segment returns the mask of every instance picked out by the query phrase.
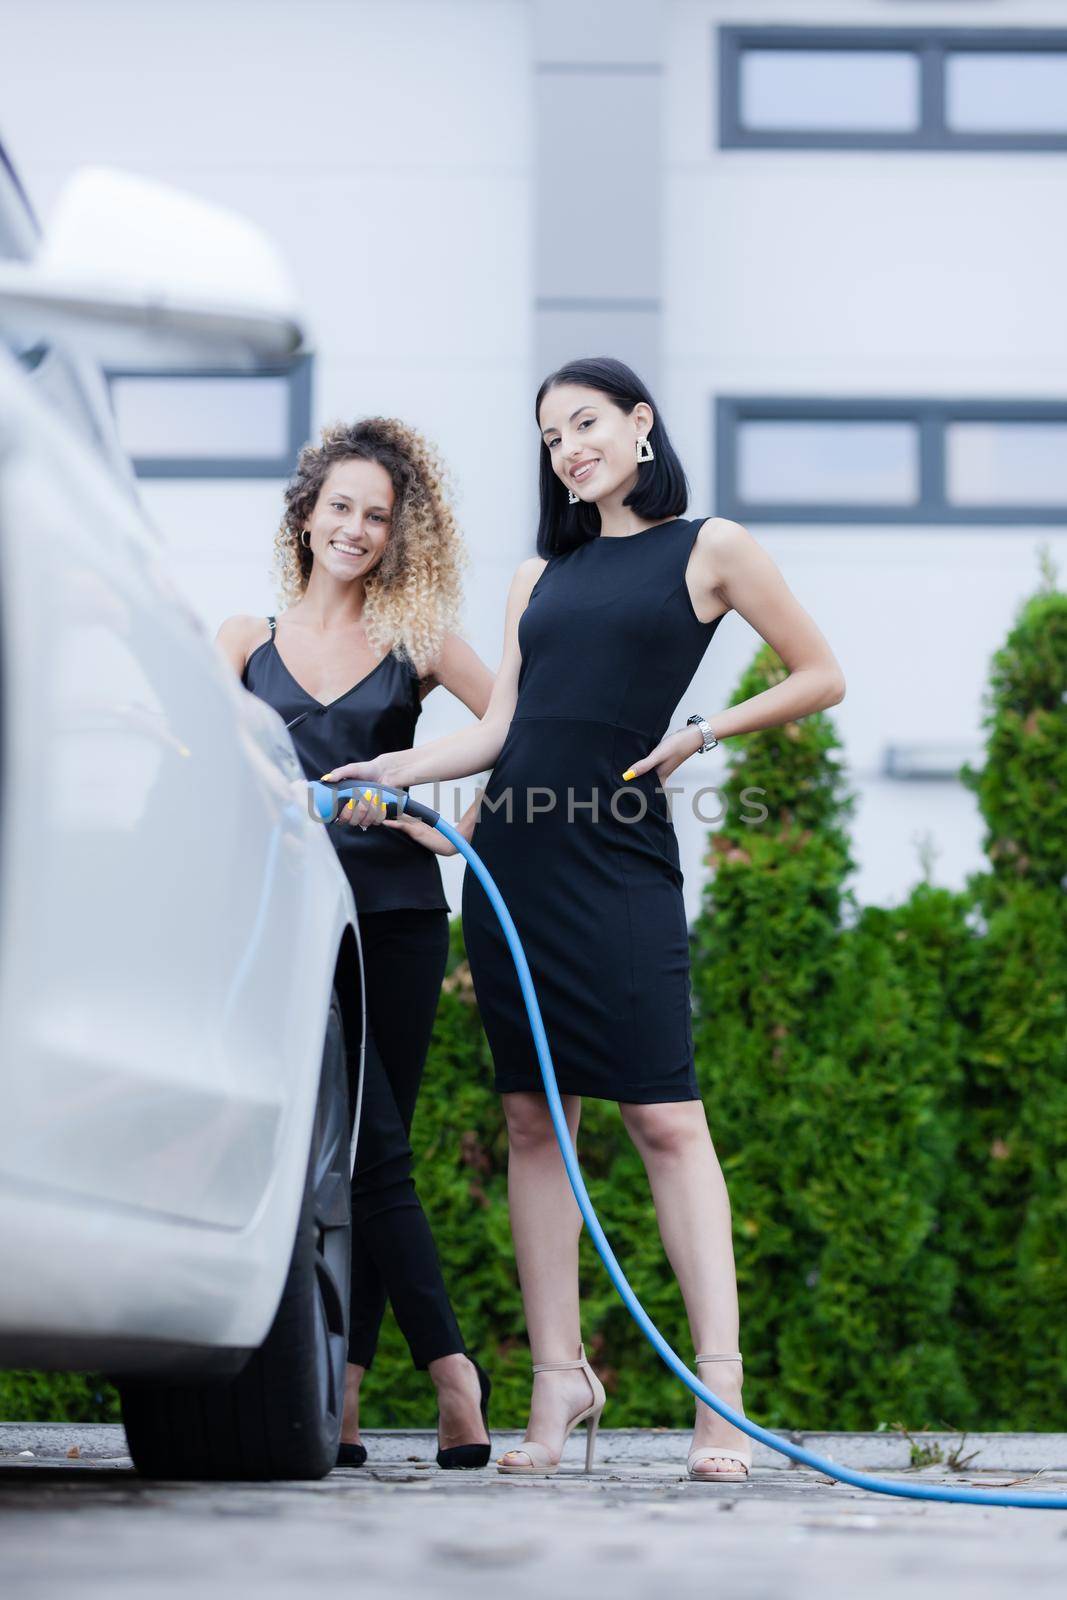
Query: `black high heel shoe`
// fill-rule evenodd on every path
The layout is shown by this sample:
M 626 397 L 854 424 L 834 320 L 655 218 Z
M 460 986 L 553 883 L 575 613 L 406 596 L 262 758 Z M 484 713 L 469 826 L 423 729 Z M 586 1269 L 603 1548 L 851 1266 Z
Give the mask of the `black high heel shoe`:
M 355 1444 L 342 1442 L 339 1445 L 336 1466 L 361 1467 L 367 1462 L 367 1449 L 362 1443 Z
M 487 1466 L 491 1452 L 491 1442 L 484 1444 L 466 1444 L 442 1449 L 439 1444 L 436 1460 L 439 1467 L 446 1470 L 479 1468 Z M 475 1368 L 478 1375 L 481 1398 L 481 1415 L 487 1434 L 489 1431 L 488 1406 L 491 1389 L 491 1380 L 473 1357 L 468 1356 Z

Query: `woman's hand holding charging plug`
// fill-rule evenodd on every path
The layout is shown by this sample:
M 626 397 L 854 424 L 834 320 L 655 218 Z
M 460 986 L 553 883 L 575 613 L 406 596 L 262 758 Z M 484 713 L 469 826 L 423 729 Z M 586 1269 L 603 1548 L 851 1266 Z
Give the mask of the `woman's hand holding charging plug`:
M 417 842 L 434 853 L 448 855 L 455 853 L 455 846 L 434 827 L 419 819 L 404 815 L 394 819 L 385 818 L 382 825 L 388 829 L 395 829 L 406 833 Z
M 387 828 L 402 830 L 426 848 L 443 856 L 449 856 L 457 853 L 457 847 L 438 829 L 412 816 L 402 815 L 395 819 L 386 819 L 383 825 Z M 476 799 L 456 825 L 456 829 L 469 843 L 475 826 L 479 804 Z
M 344 805 L 338 815 L 338 821 L 358 826 L 365 831 L 368 826 L 386 821 L 386 802 L 372 790 L 368 789 L 363 795 L 357 794 Z M 380 756 L 371 761 L 347 764 L 322 775 L 321 781 L 334 783 L 344 780 L 361 781 L 371 784 L 390 786 L 383 768 L 386 757 Z

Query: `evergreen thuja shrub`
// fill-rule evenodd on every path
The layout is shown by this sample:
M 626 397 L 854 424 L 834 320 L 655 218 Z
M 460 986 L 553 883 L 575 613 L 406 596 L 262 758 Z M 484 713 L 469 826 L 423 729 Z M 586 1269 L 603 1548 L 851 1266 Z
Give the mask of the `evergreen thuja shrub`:
M 939 1208 L 954 1137 L 949 1110 L 959 1032 L 946 998 L 945 979 L 968 945 L 965 908 L 958 899 L 926 888 L 896 912 L 860 911 L 844 884 L 853 867 L 845 825 L 855 805 L 837 765 L 838 739 L 826 714 L 730 740 L 725 822 L 710 842 L 711 877 L 693 933 L 695 1022 L 698 1067 L 709 1123 L 731 1197 L 749 1412 L 771 1426 L 870 1428 L 895 1419 L 916 1426 L 968 1408 L 968 1392 L 952 1350 L 949 1311 L 956 1272 L 938 1236 Z M 787 675 L 775 652 L 764 646 L 738 687 L 734 703 L 751 698 Z M 758 798 L 766 815 L 752 815 Z
M 710 839 L 708 862 L 713 871 L 691 932 L 695 1060 L 711 1132 L 730 1196 L 745 1368 L 745 1409 L 771 1427 L 821 1422 L 825 1388 L 819 1353 L 795 1333 L 805 1321 L 819 1267 L 822 1237 L 818 1221 L 796 1204 L 797 1185 L 810 1176 L 805 1129 L 810 1119 L 806 1098 L 819 1074 L 811 1023 L 834 985 L 845 883 L 852 866 L 845 823 L 854 805 L 835 759 L 840 746 L 830 719 L 822 713 L 729 740 L 723 798 L 724 821 Z M 747 700 L 786 678 L 786 670 L 770 647 L 762 647 L 738 685 L 732 704 Z
M 1046 550 L 1040 560 L 1042 579 L 1038 592 L 1024 603 L 1006 643 L 993 657 L 990 679 L 984 699 L 983 727 L 987 734 L 985 764 L 979 771 L 965 764 L 960 773 L 962 782 L 975 793 L 987 829 L 983 844 L 998 886 L 1009 890 L 1023 881 L 1063 892 L 1067 863 L 1067 594 L 1057 587 L 1057 577 Z
M 810 1280 L 810 1300 L 798 1306 L 787 1336 L 788 1350 L 812 1369 L 811 1390 L 824 1426 L 859 1429 L 900 1421 L 912 1428 L 974 1425 L 973 1401 L 955 1348 L 952 1308 L 958 1268 L 944 1235 L 942 1212 L 956 1145 L 961 1029 L 954 1004 L 958 975 L 966 969 L 973 941 L 964 897 L 923 882 L 897 909 L 867 908 L 839 937 L 834 982 L 810 1021 L 811 1051 L 797 1073 L 807 1112 L 798 1130 L 791 1184 L 793 1205 L 820 1237 L 818 1260 Z
M 962 779 L 975 792 L 987 830 L 985 843 L 991 869 L 968 880 L 980 950 L 964 1045 L 963 1136 L 952 1176 L 952 1222 L 960 1273 L 954 1308 L 962 1360 L 988 1426 L 1043 1430 L 1067 1427 L 1067 1093 L 1067 599 L 1045 557 L 1041 587 L 1021 608 L 1005 645 L 995 654 L 985 703 L 986 761 L 980 772 L 965 766 Z
M 117 1423 L 122 1419 L 117 1391 L 99 1373 L 63 1372 L 43 1372 L 25 1369 L 0 1370 L 0 1421 L 21 1422 Z

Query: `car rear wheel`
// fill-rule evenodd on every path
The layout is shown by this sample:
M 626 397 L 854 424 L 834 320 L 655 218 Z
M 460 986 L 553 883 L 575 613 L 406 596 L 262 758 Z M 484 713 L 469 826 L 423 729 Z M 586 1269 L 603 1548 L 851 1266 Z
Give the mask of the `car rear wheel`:
M 351 1258 L 350 1120 L 345 1039 L 339 1003 L 334 993 L 329 1012 L 310 1154 L 297 1234 L 281 1302 L 266 1340 L 234 1379 L 192 1385 L 118 1379 L 124 1425 L 134 1466 L 144 1475 L 159 1478 L 259 1479 L 323 1477 L 335 1465 L 341 1428 L 348 1329 Z

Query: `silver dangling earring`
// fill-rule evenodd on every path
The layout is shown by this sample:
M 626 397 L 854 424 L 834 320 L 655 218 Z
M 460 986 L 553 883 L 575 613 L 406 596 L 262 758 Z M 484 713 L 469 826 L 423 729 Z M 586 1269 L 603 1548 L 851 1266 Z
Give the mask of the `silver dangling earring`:
M 305 548 L 310 548 L 310 530 L 305 528 L 301 533 L 300 538 L 301 545 Z
M 573 490 L 568 490 L 568 503 L 572 505 L 579 503 L 579 498 Z
M 637 440 L 636 453 L 636 457 L 638 464 L 642 463 L 649 462 L 655 459 L 654 452 L 648 438 L 640 438 Z

